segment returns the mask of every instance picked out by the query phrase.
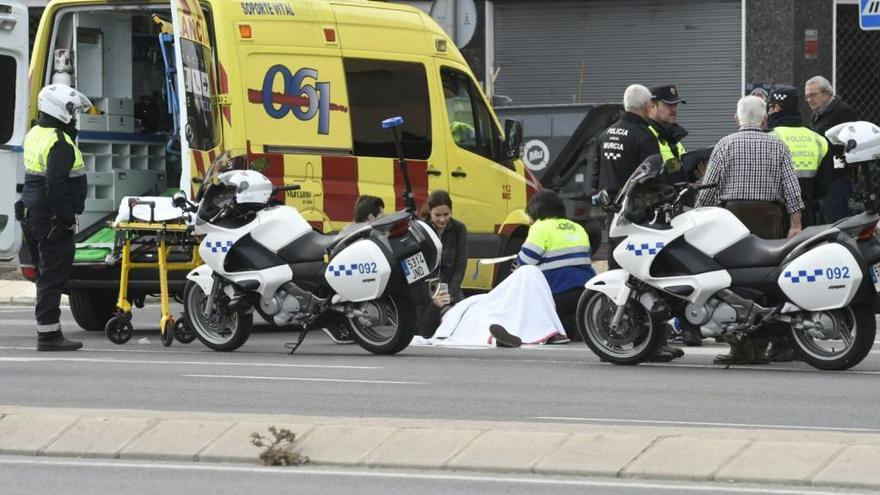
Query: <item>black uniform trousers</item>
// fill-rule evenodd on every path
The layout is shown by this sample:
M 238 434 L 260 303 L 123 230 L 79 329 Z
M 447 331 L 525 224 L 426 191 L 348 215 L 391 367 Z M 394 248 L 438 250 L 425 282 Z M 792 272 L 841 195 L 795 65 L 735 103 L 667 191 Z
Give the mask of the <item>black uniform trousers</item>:
M 65 230 L 61 236 L 53 239 L 47 238 L 53 224 L 50 216 L 32 211 L 27 212 L 27 222 L 23 227 L 29 251 L 34 258 L 33 263 L 38 272 L 36 284 L 37 289 L 35 311 L 39 331 L 44 332 L 58 330 L 60 321 L 60 307 L 62 292 L 69 279 L 75 255 L 75 243 L 72 230 Z

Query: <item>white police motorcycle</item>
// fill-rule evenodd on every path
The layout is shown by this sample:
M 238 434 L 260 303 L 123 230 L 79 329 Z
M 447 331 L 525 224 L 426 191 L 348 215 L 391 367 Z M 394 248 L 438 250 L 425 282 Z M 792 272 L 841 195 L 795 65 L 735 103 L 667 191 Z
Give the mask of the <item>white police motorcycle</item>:
M 611 237 L 626 237 L 612 253 L 622 268 L 608 271 L 590 279 L 578 307 L 578 327 L 587 345 L 600 357 L 615 364 L 637 364 L 647 359 L 656 347 L 665 321 L 674 316 L 707 337 L 730 335 L 740 338 L 771 326 L 789 331 L 802 360 L 819 369 L 844 370 L 856 365 L 867 355 L 874 343 L 880 286 L 880 243 L 876 229 L 880 207 L 880 129 L 866 121 L 839 125 L 825 133 L 833 143 L 845 145 L 847 164 L 860 163 L 868 183 L 867 212 L 844 219 L 834 224 L 809 227 L 791 239 L 767 240 L 754 236 L 733 214 L 723 208 L 709 207 L 682 211 L 682 199 L 689 190 L 716 187 L 714 183 L 695 187 L 669 182 L 672 170 L 658 158 L 645 160 L 634 172 L 615 199 L 605 198 L 608 208 L 615 212 L 610 231 Z
M 276 187 L 263 175 L 248 168 L 245 157 L 234 157 L 227 153 L 213 162 L 203 181 L 195 204 L 188 202 L 182 192 L 174 196 L 175 205 L 195 213 L 194 234 L 204 236 L 198 250 L 205 264 L 188 273 L 183 299 L 186 324 L 206 346 L 219 351 L 233 351 L 249 338 L 255 309 L 279 326 L 297 325 L 303 329 L 291 353 L 301 344 L 309 329 L 338 325 L 343 326 L 360 346 L 375 354 L 396 354 L 410 343 L 417 327 L 416 305 L 428 301 L 428 290 L 423 280 L 438 267 L 441 249 L 440 240 L 430 227 L 412 216 L 414 208 L 385 216 L 369 224 L 353 224 L 338 234 L 325 235 L 313 229 L 297 210 L 272 199 L 279 192 L 297 190 L 299 185 Z M 407 202 L 412 203 L 411 191 L 407 180 Z

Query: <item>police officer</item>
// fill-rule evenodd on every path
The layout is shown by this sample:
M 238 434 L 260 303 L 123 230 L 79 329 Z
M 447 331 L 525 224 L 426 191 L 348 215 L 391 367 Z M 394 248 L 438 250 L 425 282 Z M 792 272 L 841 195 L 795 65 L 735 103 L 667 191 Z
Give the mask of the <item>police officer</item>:
M 681 156 L 685 153 L 685 149 L 681 142 L 689 133 L 677 123 L 678 109 L 678 104 L 686 104 L 686 100 L 682 99 L 675 85 L 664 85 L 651 88 L 652 104 L 649 111 L 649 129 L 657 141 L 664 163 L 672 159 L 681 160 Z
M 38 333 L 37 351 L 69 351 L 81 348 L 83 343 L 67 340 L 62 334 L 60 322 L 60 299 L 70 274 L 74 258 L 75 246 L 73 237 L 77 214 L 83 211 L 87 187 L 83 157 L 74 142 L 76 135 L 75 123 L 76 113 L 91 108 L 91 102 L 81 93 L 67 85 L 53 84 L 43 88 L 38 95 L 39 116 L 36 124 L 26 135 L 24 145 L 25 179 L 21 200 L 26 210 L 22 219 L 28 245 L 38 271 L 35 313 Z
M 778 85 L 771 89 L 767 99 L 767 110 L 768 116 L 767 127 L 770 133 L 785 143 L 791 153 L 805 206 L 802 215 L 802 227 L 814 225 L 818 209 L 818 202 L 824 194 L 828 177 L 819 178 L 820 168 L 823 176 L 833 167 L 831 163 L 822 164 L 827 155 L 828 144 L 825 138 L 804 125 L 798 108 L 798 93 L 794 87 L 786 85 Z
M 659 142 L 650 128 L 649 113 L 653 105 L 651 92 L 643 85 L 635 84 L 629 86 L 625 91 L 623 101 L 625 111 L 618 121 L 605 130 L 601 136 L 598 151 L 598 174 L 593 177 L 594 188 L 605 191 L 612 197 L 616 196 L 633 171 L 648 157 L 660 153 Z M 681 350 L 668 347 L 664 339 L 651 360 L 656 362 L 669 361 L 684 354 Z M 609 253 L 608 260 L 609 268 L 620 268 L 613 257 L 613 252 L 620 240 L 609 237 L 608 247 Z

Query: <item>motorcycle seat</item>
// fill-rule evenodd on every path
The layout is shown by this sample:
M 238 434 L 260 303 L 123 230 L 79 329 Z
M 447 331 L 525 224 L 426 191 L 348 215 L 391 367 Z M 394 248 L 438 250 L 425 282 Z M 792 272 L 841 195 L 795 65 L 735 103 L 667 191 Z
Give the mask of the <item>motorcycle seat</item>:
M 789 239 L 764 239 L 754 235 L 750 235 L 717 254 L 714 259 L 723 267 L 729 269 L 736 268 L 766 267 L 779 265 L 788 254 L 800 244 L 811 237 L 828 229 L 829 225 L 805 227 L 800 233 Z
M 322 261 L 325 254 L 335 246 L 341 238 L 336 234 L 324 234 L 315 230 L 313 230 L 298 238 L 281 249 L 278 254 L 281 259 L 290 264 L 317 261 Z

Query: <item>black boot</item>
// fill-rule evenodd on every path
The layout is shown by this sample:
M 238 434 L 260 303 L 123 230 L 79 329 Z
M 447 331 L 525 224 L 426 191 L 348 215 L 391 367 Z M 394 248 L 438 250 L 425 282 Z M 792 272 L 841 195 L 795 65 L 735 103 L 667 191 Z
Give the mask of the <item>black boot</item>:
M 60 329 L 52 332 L 38 333 L 37 351 L 72 351 L 80 349 L 83 345 L 81 342 L 73 341 L 66 339 Z
M 519 347 L 523 344 L 519 337 L 509 333 L 502 325 L 492 324 L 490 327 L 490 334 L 494 337 L 497 347 L 503 347 L 514 348 Z

